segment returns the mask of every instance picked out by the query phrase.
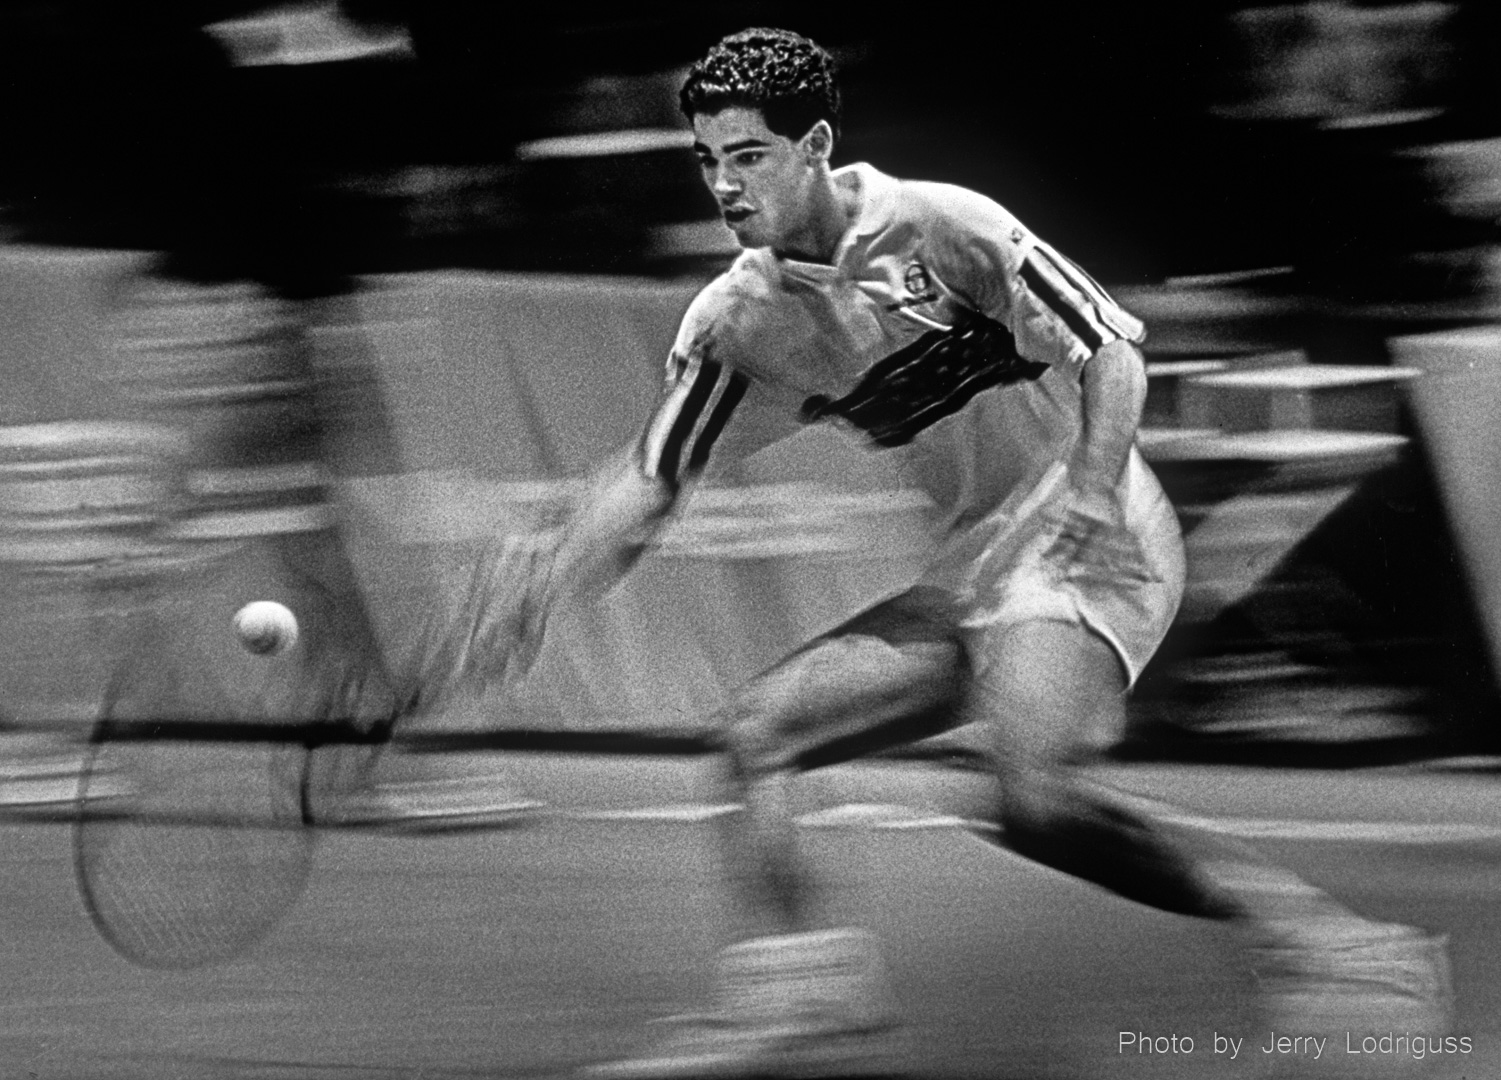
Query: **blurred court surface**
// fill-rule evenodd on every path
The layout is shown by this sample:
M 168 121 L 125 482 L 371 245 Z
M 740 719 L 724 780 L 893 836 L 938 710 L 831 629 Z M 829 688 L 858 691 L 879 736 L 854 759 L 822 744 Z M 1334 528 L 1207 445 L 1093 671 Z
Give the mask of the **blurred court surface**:
M 471 753 L 452 767 L 506 778 L 548 804 L 533 822 L 511 829 L 425 834 L 330 831 L 321 835 L 307 892 L 270 936 L 237 960 L 189 972 L 154 972 L 131 966 L 96 936 L 75 893 L 68 824 L 15 817 L 0 827 L 5 925 L 0 1076 L 87 1078 L 519 1077 L 556 1075 L 639 1046 L 653 1017 L 700 1008 L 706 961 L 732 928 L 715 852 L 712 760 L 703 758 Z M 908 1072 L 926 1077 L 1257 1077 L 1271 1075 L 1250 980 L 1228 938 L 1214 927 L 1136 906 L 1002 852 L 956 824 L 984 791 L 972 777 L 927 766 L 874 763 L 815 771 L 801 782 L 803 833 L 828 894 L 827 923 L 864 922 L 882 936 L 909 1021 Z M 1100 774 L 1141 798 L 1170 799 L 1206 826 L 1256 837 L 1295 868 L 1372 916 L 1418 922 L 1451 934 L 1460 1031 L 1473 1039 L 1473 1053 L 1428 1062 L 1433 1076 L 1485 1076 L 1501 1067 L 1501 965 L 1490 946 L 1501 929 L 1501 798 L 1488 778 L 1460 772 L 1373 770 L 1365 774 L 1117 765 Z M 1194 1039 L 1192 1054 L 1122 1053 L 1121 1032 Z M 1238 1060 L 1213 1053 L 1215 1035 L 1246 1039 Z

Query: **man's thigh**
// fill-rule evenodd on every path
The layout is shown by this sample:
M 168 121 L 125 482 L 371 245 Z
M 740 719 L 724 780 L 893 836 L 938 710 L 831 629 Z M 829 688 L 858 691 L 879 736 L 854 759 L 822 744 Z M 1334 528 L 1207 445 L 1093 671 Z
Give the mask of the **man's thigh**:
M 957 722 L 968 662 L 952 599 L 936 590 L 912 590 L 874 606 L 804 646 L 740 688 L 731 701 L 728 734 L 736 752 L 757 770 L 826 765 L 933 733 Z
M 965 719 L 976 723 L 1002 771 L 1060 767 L 1084 761 L 1118 741 L 1125 726 L 1126 673 L 1116 650 L 1084 622 L 1044 618 L 988 627 L 970 640 L 975 672 L 967 690 Z

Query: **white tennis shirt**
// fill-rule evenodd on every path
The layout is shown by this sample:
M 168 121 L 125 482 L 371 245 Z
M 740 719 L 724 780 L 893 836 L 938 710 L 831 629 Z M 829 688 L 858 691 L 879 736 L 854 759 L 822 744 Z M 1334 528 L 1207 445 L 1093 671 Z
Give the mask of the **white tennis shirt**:
M 859 211 L 828 265 L 782 258 L 765 249 L 749 250 L 698 295 L 685 315 L 669 358 L 664 394 L 642 437 L 644 468 L 676 485 L 703 469 L 714 444 L 743 454 L 790 432 L 818 412 L 897 459 L 901 476 L 933 501 L 938 556 L 923 580 L 958 595 L 975 628 L 1033 617 L 1082 619 L 1113 643 L 1133 680 L 1167 630 L 1182 594 L 1183 554 L 1175 513 L 1135 448 L 1115 490 L 1125 535 L 1106 537 L 1066 565 L 1045 557 L 1068 508 L 1067 464 L 1082 430 L 1081 368 L 1109 341 L 1142 341 L 1146 329 L 1087 275 L 989 198 L 953 185 L 896 180 L 863 163 L 837 170 L 835 182 L 855 192 Z M 983 361 L 942 364 L 915 358 L 925 344 L 963 322 L 973 312 L 994 321 Z

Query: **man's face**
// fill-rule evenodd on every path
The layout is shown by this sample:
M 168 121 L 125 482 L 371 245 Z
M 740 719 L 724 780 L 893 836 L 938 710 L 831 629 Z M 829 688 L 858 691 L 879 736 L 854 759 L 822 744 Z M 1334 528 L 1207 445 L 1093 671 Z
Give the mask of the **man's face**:
M 759 108 L 729 107 L 715 114 L 699 114 L 694 117 L 695 148 L 706 184 L 715 198 L 722 216 L 743 248 L 793 249 L 809 228 L 810 206 L 809 195 L 816 176 L 816 156 L 808 153 L 808 136 L 798 141 L 774 133 L 767 127 Z

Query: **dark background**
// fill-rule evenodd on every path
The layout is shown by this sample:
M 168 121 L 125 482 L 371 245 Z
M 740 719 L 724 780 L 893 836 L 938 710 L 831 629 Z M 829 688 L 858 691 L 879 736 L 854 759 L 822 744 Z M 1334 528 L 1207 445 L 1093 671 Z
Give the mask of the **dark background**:
M 1224 119 L 1209 110 L 1244 93 L 1244 73 L 1258 61 L 1230 31 L 1227 16 L 1243 4 L 995 4 L 983 15 L 944 9 L 777 3 L 508 6 L 447 0 L 346 0 L 341 11 L 360 26 L 406 25 L 416 59 L 235 69 L 202 25 L 257 12 L 247 3 L 121 3 L 56 0 L 7 4 L 0 12 L 0 67 L 9 113 L 0 188 L 12 234 L 45 242 L 150 248 L 192 246 L 357 271 L 435 264 L 599 270 L 645 270 L 631 219 L 712 217 L 712 208 L 683 157 L 621 163 L 636 173 L 537 179 L 515 161 L 515 146 L 529 139 L 601 127 L 671 125 L 670 78 L 721 34 L 755 24 L 791 26 L 829 46 L 845 63 L 846 125 L 839 161 L 867 160 L 896 175 L 963 183 L 990 194 L 1110 283 L 1300 262 L 1316 238 L 1389 212 L 1392 192 L 1361 191 L 1321 159 L 1327 143 L 1307 123 Z M 1433 93 L 1447 106 L 1443 118 L 1400 138 L 1470 138 L 1494 130 L 1496 13 L 1492 4 L 1459 4 L 1445 32 L 1457 52 Z M 466 169 L 463 222 L 414 236 L 390 177 L 415 164 Z M 579 206 L 615 204 L 592 219 Z M 642 168 L 656 182 L 642 194 Z

